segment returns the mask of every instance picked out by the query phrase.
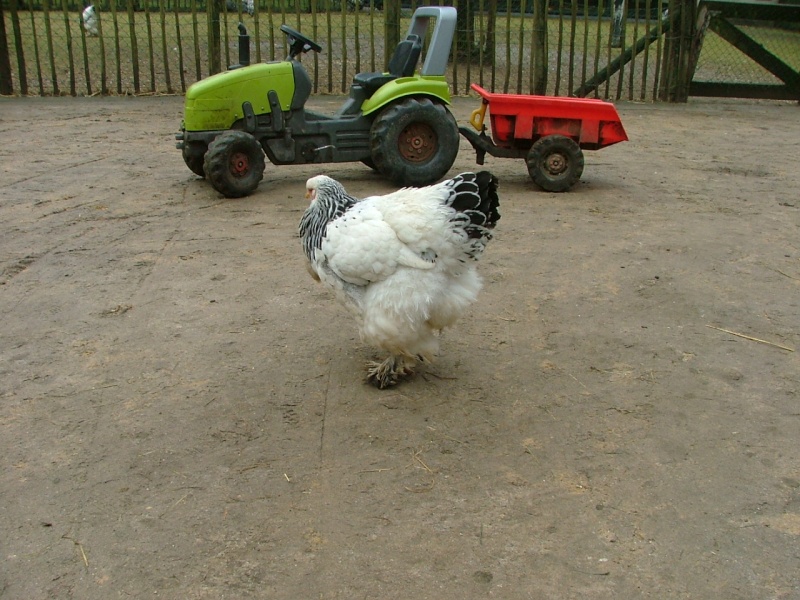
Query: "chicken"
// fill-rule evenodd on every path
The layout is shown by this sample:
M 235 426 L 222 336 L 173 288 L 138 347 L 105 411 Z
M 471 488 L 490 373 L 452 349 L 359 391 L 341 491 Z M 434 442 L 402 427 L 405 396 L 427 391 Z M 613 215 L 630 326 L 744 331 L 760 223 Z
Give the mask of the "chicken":
M 83 11 L 81 19 L 84 28 L 89 36 L 99 36 L 98 19 L 98 15 L 95 7 L 90 3 L 88 3 Z
M 241 11 L 253 17 L 255 11 L 254 6 L 254 0 L 241 0 Z M 235 12 L 238 10 L 237 2 L 234 0 L 227 0 L 226 5 L 228 11 Z
M 362 341 L 389 354 L 385 360 L 367 364 L 367 380 L 382 389 L 393 385 L 413 373 L 417 362 L 431 362 L 439 349 L 438 333 L 453 323 L 477 297 L 482 284 L 475 265 L 492 235 L 491 231 L 500 217 L 496 177 L 484 170 L 479 173 L 464 173 L 444 182 L 421 188 L 404 188 L 389 194 L 359 200 L 349 195 L 340 183 L 324 175 L 313 177 L 307 181 L 307 195 L 311 201 L 300 222 L 299 231 L 311 274 L 334 291 L 335 295 L 356 317 Z

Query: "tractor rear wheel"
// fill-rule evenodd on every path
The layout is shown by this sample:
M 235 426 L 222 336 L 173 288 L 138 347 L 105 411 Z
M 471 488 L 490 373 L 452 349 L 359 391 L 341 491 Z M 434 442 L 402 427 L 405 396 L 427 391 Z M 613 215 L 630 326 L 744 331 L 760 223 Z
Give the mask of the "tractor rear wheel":
M 584 159 L 582 151 L 577 143 L 569 137 L 557 135 L 550 135 L 541 138 L 533 144 L 527 156 L 526 161 L 529 173 L 533 181 L 544 190 L 551 192 L 564 192 L 571 188 L 581 177 L 584 166 Z
M 182 155 L 185 163 L 192 172 L 201 177 L 205 177 L 204 164 L 204 156 L 207 150 L 207 146 L 203 143 L 197 142 L 186 143 L 182 151 Z
M 220 134 L 211 142 L 205 155 L 204 166 L 205 174 L 215 190 L 229 198 L 236 198 L 243 197 L 254 191 L 263 177 L 265 166 L 265 159 L 263 150 L 259 142 L 250 134 L 243 131 L 231 130 Z
M 371 128 L 370 141 L 372 159 L 378 171 L 398 186 L 424 186 L 434 183 L 444 176 L 453 165 L 459 148 L 459 135 L 456 120 L 443 104 L 435 103 L 427 98 L 408 98 L 387 107 L 375 120 Z

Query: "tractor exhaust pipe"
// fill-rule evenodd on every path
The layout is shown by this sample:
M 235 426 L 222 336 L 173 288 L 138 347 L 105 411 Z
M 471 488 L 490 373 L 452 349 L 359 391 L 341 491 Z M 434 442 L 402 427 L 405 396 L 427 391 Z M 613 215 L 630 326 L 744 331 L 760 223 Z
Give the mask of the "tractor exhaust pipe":
M 238 64 L 229 66 L 227 70 L 233 70 L 242 67 L 248 66 L 250 63 L 250 37 L 247 33 L 245 25 L 241 21 L 238 25 L 239 37 L 238 35 L 239 49 L 239 53 Z
M 239 62 L 240 66 L 248 66 L 250 63 L 250 37 L 247 33 L 245 25 L 241 21 L 238 25 L 239 35 Z

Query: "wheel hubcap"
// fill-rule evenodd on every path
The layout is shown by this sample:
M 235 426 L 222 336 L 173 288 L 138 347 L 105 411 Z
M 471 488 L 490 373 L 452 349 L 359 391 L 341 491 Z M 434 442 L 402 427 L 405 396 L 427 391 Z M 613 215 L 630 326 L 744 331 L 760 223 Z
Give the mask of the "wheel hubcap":
M 424 162 L 428 160 L 435 154 L 437 146 L 438 140 L 434 130 L 428 125 L 420 123 L 414 123 L 405 128 L 400 135 L 398 144 L 399 152 L 404 159 L 410 162 Z
M 229 164 L 231 174 L 237 177 L 245 176 L 249 170 L 249 158 L 244 152 L 237 152 L 231 156 Z
M 559 175 L 565 172 L 568 166 L 568 160 L 566 156 L 560 153 L 554 153 L 549 155 L 545 158 L 544 165 L 547 172 L 552 175 Z

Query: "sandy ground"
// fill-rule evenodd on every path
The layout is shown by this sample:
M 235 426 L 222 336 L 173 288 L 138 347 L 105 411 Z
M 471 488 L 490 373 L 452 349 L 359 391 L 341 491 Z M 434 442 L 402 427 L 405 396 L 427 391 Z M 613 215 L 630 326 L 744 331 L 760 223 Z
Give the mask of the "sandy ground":
M 265 180 L 252 198 L 226 201 L 186 169 L 172 139 L 181 117 L 181 99 L 0 99 L 0 306 L 4 318 L 0 335 L 0 595 L 4 600 L 50 598 L 503 599 L 800 599 L 800 350 L 800 301 L 800 120 L 796 104 L 696 101 L 685 106 L 619 105 L 631 142 L 587 154 L 583 180 L 567 195 L 538 192 L 521 161 L 487 158 L 501 182 L 502 220 L 480 266 L 486 285 L 477 305 L 444 338 L 440 360 L 412 382 L 383 392 L 362 383 L 363 365 L 374 353 L 360 343 L 350 316 L 305 273 L 296 227 L 305 205 L 304 181 L 320 167 L 267 167 Z M 358 196 L 392 188 L 358 163 L 324 168 Z M 473 152 L 465 141 L 452 173 L 475 168 Z M 459 99 L 453 112 L 464 123 L 477 100 Z M 317 99 L 316 107 L 330 112 L 339 99 Z

